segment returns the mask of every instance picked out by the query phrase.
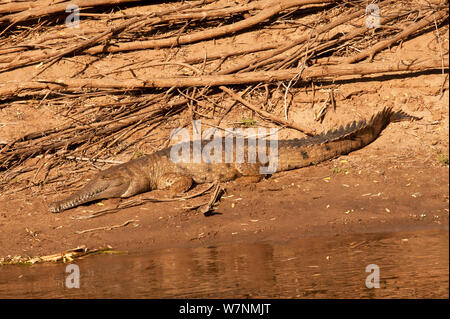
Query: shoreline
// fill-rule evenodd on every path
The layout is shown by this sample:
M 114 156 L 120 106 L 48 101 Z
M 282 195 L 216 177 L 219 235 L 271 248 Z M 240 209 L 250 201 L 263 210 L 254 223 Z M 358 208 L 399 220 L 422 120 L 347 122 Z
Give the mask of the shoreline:
M 429 228 L 440 228 L 448 231 L 448 166 L 422 167 L 424 181 L 417 187 L 404 190 L 408 177 L 417 172 L 417 167 L 395 168 L 389 171 L 389 183 L 373 183 L 374 179 L 381 175 L 376 172 L 364 175 L 355 170 L 348 174 L 329 174 L 333 162 L 343 161 L 341 158 L 317 166 L 281 173 L 255 184 L 239 184 L 232 182 L 223 185 L 226 191 L 213 215 L 207 217 L 199 212 L 181 208 L 195 202 L 202 202 L 210 198 L 209 194 L 187 201 L 148 203 L 135 207 L 124 209 L 112 214 L 90 219 L 72 219 L 96 211 L 115 207 L 121 199 L 110 199 L 88 205 L 84 205 L 60 214 L 48 213 L 46 203 L 51 200 L 37 197 L 23 201 L 14 200 L 14 195 L 7 195 L 10 204 L 0 219 L 0 257 L 10 256 L 39 256 L 61 252 L 83 245 L 91 249 L 110 246 L 119 251 L 136 252 L 175 247 L 209 246 L 235 242 L 282 241 L 300 237 L 323 236 L 337 236 L 354 233 L 390 232 Z M 164 196 L 164 190 L 134 196 L 138 198 Z M 433 187 L 423 187 L 432 181 Z M 379 184 L 372 192 L 367 191 L 374 188 L 373 184 Z M 315 178 L 328 174 L 329 178 Z M 96 231 L 82 232 L 97 227 Z M 189 192 L 198 192 L 197 187 Z

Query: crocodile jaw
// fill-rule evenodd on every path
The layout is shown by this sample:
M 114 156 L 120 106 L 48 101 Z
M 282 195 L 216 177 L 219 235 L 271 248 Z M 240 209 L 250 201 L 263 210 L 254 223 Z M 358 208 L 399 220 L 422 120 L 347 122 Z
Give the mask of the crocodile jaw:
M 69 209 L 85 203 L 100 199 L 115 197 L 121 197 L 128 188 L 130 182 L 122 176 L 108 176 L 102 172 L 95 178 L 91 181 L 83 188 L 67 198 L 49 205 L 49 210 L 54 213 L 59 213 L 67 209 Z
M 100 199 L 101 195 L 105 190 L 107 188 L 99 188 L 95 191 L 91 192 L 83 192 L 84 188 L 81 191 L 74 194 L 68 198 L 64 199 L 64 200 L 53 203 L 49 206 L 49 210 L 53 213 L 59 213 L 63 211 L 88 202 L 92 201 L 96 199 Z

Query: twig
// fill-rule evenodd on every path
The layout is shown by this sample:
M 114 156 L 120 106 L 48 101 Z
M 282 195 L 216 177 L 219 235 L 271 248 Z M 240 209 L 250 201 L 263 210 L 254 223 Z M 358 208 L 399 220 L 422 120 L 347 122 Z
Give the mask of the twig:
M 441 91 L 439 99 L 441 99 L 443 97 L 444 93 L 445 83 L 447 82 L 448 78 L 448 74 L 447 74 L 444 79 L 444 81 L 443 81 L 440 89 L 440 93 Z
M 105 160 L 93 158 L 82 157 L 67 155 L 62 157 L 71 160 L 82 161 L 95 162 L 113 164 L 121 164 L 125 163 L 123 161 L 109 160 Z
M 336 103 L 334 93 L 334 89 L 333 87 L 330 89 L 330 93 L 329 91 L 331 101 L 333 108 L 333 110 L 336 110 Z
M 328 95 L 327 98 L 322 105 L 317 115 L 315 115 L 315 120 L 317 121 L 321 121 L 321 123 L 325 114 L 325 112 L 328 106 L 328 102 L 330 99 L 330 95 Z
M 444 61 L 442 47 L 441 43 L 440 38 L 438 27 L 434 11 L 433 14 L 434 23 L 436 31 L 436 35 L 437 41 L 439 45 L 439 49 L 442 62 L 442 75 L 444 75 Z
M 284 97 L 284 113 L 286 122 L 288 120 L 287 105 L 287 95 L 290 87 L 294 81 L 297 81 L 300 77 L 301 79 L 301 75 L 305 68 L 305 66 L 306 60 L 302 65 L 299 72 L 289 81 L 287 86 L 286 87 Z
M 111 230 L 117 228 L 123 227 L 133 222 L 137 222 L 137 220 L 129 220 L 119 225 L 106 226 L 94 228 L 84 230 L 80 231 L 75 231 L 76 234 L 80 234 L 94 231 L 103 230 Z
M 210 201 L 204 206 L 200 208 L 200 212 L 204 214 L 206 216 L 212 215 L 212 211 L 216 202 L 218 201 L 221 195 L 224 191 L 224 189 L 220 187 L 220 185 L 221 184 L 217 183 L 216 187 L 213 193 L 212 194 Z

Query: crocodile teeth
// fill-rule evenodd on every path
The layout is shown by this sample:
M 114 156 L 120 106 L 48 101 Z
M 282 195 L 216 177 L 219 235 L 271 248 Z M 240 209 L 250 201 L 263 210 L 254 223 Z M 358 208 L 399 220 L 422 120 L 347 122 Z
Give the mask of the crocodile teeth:
M 50 211 L 54 213 L 58 213 L 62 211 L 73 207 L 85 202 L 89 201 L 89 199 L 94 197 L 96 195 L 106 190 L 109 187 L 105 187 L 99 188 L 94 191 L 87 193 L 85 193 L 78 197 L 74 199 L 66 201 L 62 201 L 54 207 L 50 207 Z

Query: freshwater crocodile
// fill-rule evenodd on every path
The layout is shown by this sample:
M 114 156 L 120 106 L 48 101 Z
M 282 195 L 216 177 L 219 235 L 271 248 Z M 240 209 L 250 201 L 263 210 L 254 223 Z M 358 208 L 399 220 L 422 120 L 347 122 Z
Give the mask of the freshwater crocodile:
M 51 212 L 56 213 L 96 200 L 117 197 L 128 197 L 152 190 L 169 188 L 172 192 L 179 193 L 186 191 L 195 183 L 220 182 L 230 181 L 238 178 L 249 179 L 253 181 L 259 181 L 263 176 L 260 172 L 260 168 L 269 165 L 258 156 L 255 162 L 249 161 L 247 149 L 254 146 L 246 141 L 243 146 L 245 157 L 243 162 L 233 161 L 210 162 L 206 162 L 202 159 L 198 162 L 175 162 L 171 160 L 170 147 L 161 150 L 101 171 L 81 189 L 70 196 L 49 206 Z M 387 107 L 366 121 L 354 121 L 346 126 L 314 136 L 309 136 L 301 139 L 279 140 L 277 150 L 278 154 L 276 172 L 299 168 L 311 165 L 346 154 L 363 147 L 375 140 L 386 126 L 391 122 L 406 120 L 419 120 L 419 118 L 409 115 L 400 110 L 394 112 L 391 107 Z M 192 154 L 192 150 L 196 142 L 187 142 Z M 202 148 L 207 141 L 201 141 Z M 220 143 L 225 143 L 224 137 Z M 236 156 L 236 146 L 233 150 Z M 269 147 L 266 154 L 269 154 Z

